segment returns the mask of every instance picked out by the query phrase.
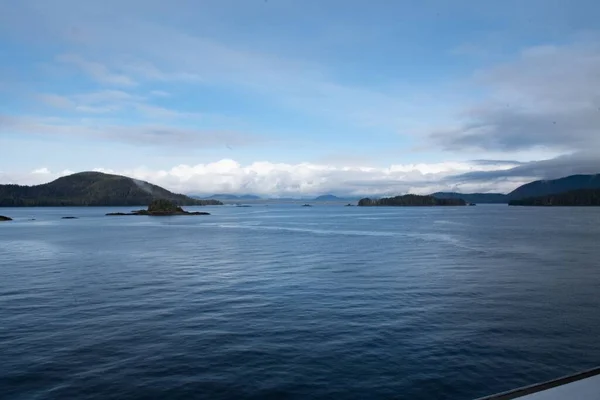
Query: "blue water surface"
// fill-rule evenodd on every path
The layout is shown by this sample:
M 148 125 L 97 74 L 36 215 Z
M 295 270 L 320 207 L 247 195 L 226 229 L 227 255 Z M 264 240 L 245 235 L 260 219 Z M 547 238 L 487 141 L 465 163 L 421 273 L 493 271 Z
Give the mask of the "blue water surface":
M 213 214 L 209 216 L 163 217 L 106 217 L 105 212 L 127 211 L 131 208 L 28 208 L 0 209 L 0 214 L 14 217 L 14 221 L 0 223 L 0 399 L 469 399 L 557 377 L 600 364 L 600 208 L 523 208 L 493 205 L 470 207 L 359 208 L 336 205 L 256 205 L 250 208 L 219 206 L 197 208 Z M 78 216 L 64 221 L 61 216 Z

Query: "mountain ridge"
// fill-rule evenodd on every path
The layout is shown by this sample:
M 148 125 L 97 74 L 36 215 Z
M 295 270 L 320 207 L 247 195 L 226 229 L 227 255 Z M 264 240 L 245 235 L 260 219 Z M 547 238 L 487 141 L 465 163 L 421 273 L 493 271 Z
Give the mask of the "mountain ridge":
M 516 200 L 511 200 L 509 203 L 510 206 L 600 206 L 600 189 L 577 189 L 556 194 L 552 194 L 543 196 L 532 197 Z
M 87 171 L 61 177 L 51 182 L 39 185 L 27 186 L 10 184 L 6 185 L 0 185 L 0 206 L 5 207 L 34 206 L 132 206 L 148 204 L 157 199 L 162 199 L 171 201 L 178 205 L 218 205 L 223 203 L 216 200 L 198 200 L 184 195 L 171 192 L 161 187 L 148 182 L 124 176 L 91 171 Z
M 507 204 L 512 201 L 520 200 L 528 198 L 553 195 L 583 189 L 600 189 L 600 174 L 577 174 L 555 179 L 539 180 L 533 181 L 522 185 L 507 194 L 497 193 L 469 193 L 447 192 L 434 192 L 431 196 L 448 199 L 455 198 L 461 198 L 470 203 L 494 203 Z
M 556 179 L 546 180 L 537 180 L 520 186 L 508 194 L 511 200 L 523 199 L 523 198 L 544 196 L 582 189 L 600 189 L 600 174 L 577 174 Z
M 331 194 L 323 194 L 325 195 L 320 195 L 314 198 L 314 201 L 340 201 L 345 199 Z

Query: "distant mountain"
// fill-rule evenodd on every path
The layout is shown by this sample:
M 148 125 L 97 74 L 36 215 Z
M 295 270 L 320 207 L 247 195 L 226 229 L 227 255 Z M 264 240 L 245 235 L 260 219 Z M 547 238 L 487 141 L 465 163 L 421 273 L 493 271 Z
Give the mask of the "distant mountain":
M 0 206 L 8 207 L 13 206 L 136 206 L 150 204 L 153 200 L 162 199 L 171 201 L 178 205 L 218 205 L 223 203 L 216 200 L 199 200 L 180 194 L 173 193 L 165 189 L 147 182 L 123 176 L 107 174 L 96 172 L 82 172 L 62 177 L 49 183 L 34 186 L 6 185 L 0 185 Z
M 343 199 L 334 195 L 328 194 L 324 195 L 321 195 L 315 198 L 314 201 L 338 201 L 343 200 Z
M 498 193 L 468 193 L 446 192 L 437 192 L 430 195 L 439 199 L 462 199 L 469 203 L 489 204 L 496 203 L 508 203 L 509 199 L 506 194 Z
M 463 206 L 467 203 L 462 199 L 441 199 L 430 196 L 425 196 L 410 194 L 399 196 L 377 199 L 363 198 L 358 202 L 358 206 Z
M 309 200 L 313 200 L 313 198 L 308 197 L 304 196 L 300 196 L 298 197 L 274 197 L 270 198 L 271 200 L 280 201 L 296 201 Z
M 206 198 L 208 199 L 212 199 L 229 200 L 237 200 L 238 198 L 238 196 L 237 195 L 229 194 L 215 194 Z
M 542 196 L 533 197 L 510 201 L 508 205 L 515 206 L 600 206 L 600 189 L 579 189 L 561 193 Z
M 261 199 L 261 197 L 253 195 L 246 194 L 246 195 L 223 194 L 222 194 L 215 194 L 206 198 L 210 199 L 229 200 L 257 200 Z
M 262 198 L 259 196 L 247 194 L 245 195 L 241 195 L 237 197 L 241 200 L 259 200 Z
M 521 186 L 508 194 L 509 199 L 513 200 L 550 195 L 581 189 L 600 189 L 600 174 L 596 174 L 594 175 L 573 175 L 558 179 L 550 180 L 539 180 Z

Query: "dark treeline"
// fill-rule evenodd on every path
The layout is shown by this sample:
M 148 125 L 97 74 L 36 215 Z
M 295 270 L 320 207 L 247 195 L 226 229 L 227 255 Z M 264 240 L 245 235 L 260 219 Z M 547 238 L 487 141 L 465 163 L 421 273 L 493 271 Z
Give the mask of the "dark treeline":
M 531 197 L 519 200 L 513 200 L 509 202 L 509 205 L 518 206 L 600 206 L 600 189 L 581 189 L 545 196 Z
M 378 199 L 363 198 L 358 203 L 359 206 L 463 206 L 467 203 L 462 199 L 441 199 L 430 196 L 426 196 L 410 194 L 405 195 Z
M 430 195 L 440 199 L 462 199 L 469 203 L 486 204 L 507 204 L 509 201 L 509 196 L 505 194 L 497 193 L 468 193 L 446 192 L 437 192 Z

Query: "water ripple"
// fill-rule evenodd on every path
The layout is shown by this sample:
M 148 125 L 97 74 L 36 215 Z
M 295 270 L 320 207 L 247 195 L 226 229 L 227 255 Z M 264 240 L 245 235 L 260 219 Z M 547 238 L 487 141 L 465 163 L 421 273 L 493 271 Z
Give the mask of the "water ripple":
M 598 309 L 600 209 L 517 210 L 491 206 L 452 209 L 362 209 L 327 206 L 310 208 L 272 206 L 262 211 L 215 207 L 208 218 L 106 219 L 104 209 L 19 209 L 0 212 L 15 216 L 15 224 L 0 225 L 0 392 L 4 398 L 51 399 L 168 398 L 253 399 L 359 398 L 469 399 L 592 367 L 600 358 Z M 63 214 L 82 216 L 76 223 L 58 219 Z

